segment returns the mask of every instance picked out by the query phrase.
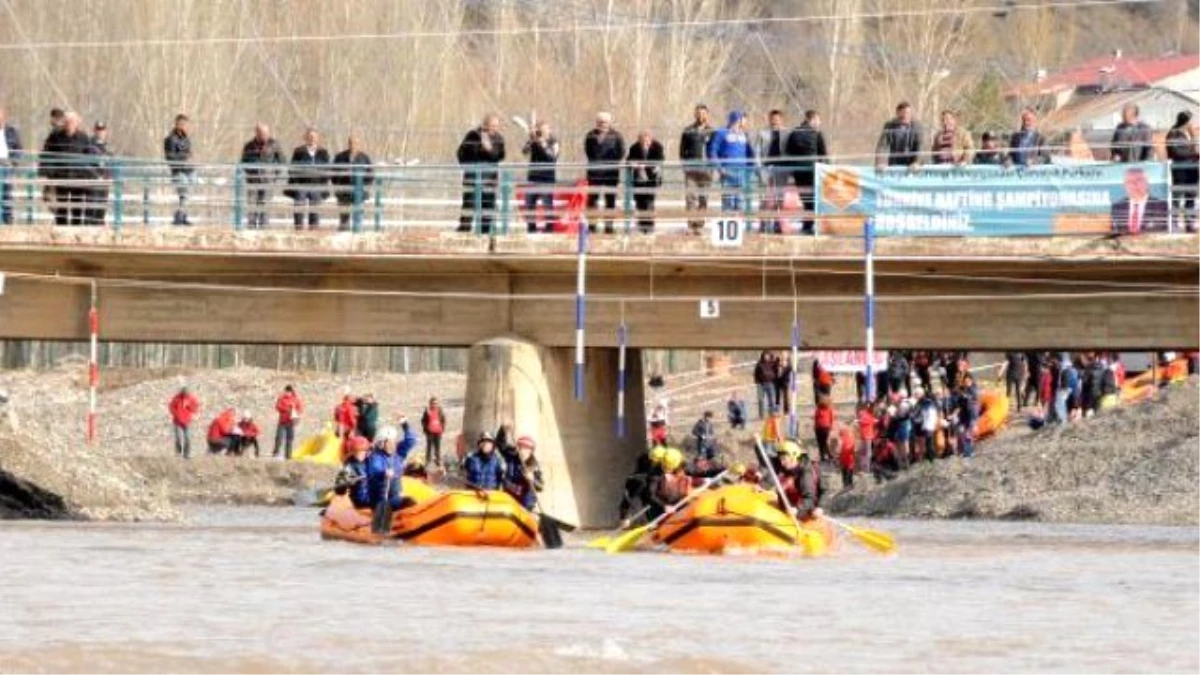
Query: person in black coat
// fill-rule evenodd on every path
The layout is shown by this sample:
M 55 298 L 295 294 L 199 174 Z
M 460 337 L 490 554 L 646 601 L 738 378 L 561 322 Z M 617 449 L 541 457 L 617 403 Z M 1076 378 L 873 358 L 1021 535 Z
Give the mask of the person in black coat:
M 40 178 L 56 182 L 49 194 L 57 225 L 85 225 L 85 204 L 88 198 L 89 185 L 85 182 L 94 177 L 93 145 L 92 140 L 80 127 L 81 121 L 79 115 L 69 111 L 64 117 L 63 126 L 52 131 L 44 143 L 39 168 Z
M 544 230 L 547 234 L 553 231 L 554 213 L 554 186 L 557 179 L 556 166 L 560 152 L 560 145 L 547 121 L 541 121 L 536 123 L 522 150 L 529 164 L 527 175 L 528 185 L 526 189 L 525 207 L 527 216 L 527 233 L 536 233 L 538 228 L 537 208 L 540 202 L 543 208 Z
M 191 223 L 187 215 L 186 203 L 195 181 L 195 167 L 191 164 L 192 152 L 192 145 L 189 133 L 189 117 L 183 113 L 176 115 L 172 131 L 164 138 L 163 145 L 164 158 L 169 166 L 172 184 L 175 186 L 179 202 L 173 221 L 173 225 L 190 225 Z
M 14 126 L 7 124 L 6 110 L 0 105 L 0 224 L 13 224 L 13 202 L 11 177 L 13 168 L 21 157 L 23 148 L 18 130 Z
M 916 167 L 921 163 L 923 148 L 922 141 L 924 134 L 920 126 L 913 118 L 911 105 L 905 101 L 896 106 L 896 116 L 885 124 L 878 140 L 876 148 L 876 164 L 878 168 L 891 167 Z
M 316 230 L 319 226 L 318 205 L 330 196 L 328 192 L 330 156 L 328 150 L 319 145 L 319 136 L 317 130 L 310 127 L 305 132 L 305 143 L 295 148 L 292 155 L 289 172 L 289 187 L 284 193 L 294 200 L 294 226 L 297 231 L 303 229 L 307 217 L 308 230 Z
M 240 162 L 245 165 L 244 174 L 249 187 L 248 192 L 251 203 L 251 210 L 249 216 L 249 228 L 254 229 L 264 229 L 268 221 L 266 206 L 271 200 L 271 190 L 269 186 L 277 180 L 279 171 L 277 167 L 282 164 L 284 160 L 282 151 L 278 143 L 271 136 L 269 126 L 260 122 L 255 129 L 255 136 L 244 145 Z
M 814 222 L 812 216 L 814 205 L 815 179 L 815 164 L 822 162 L 827 162 L 829 158 L 828 150 L 825 138 L 820 128 L 822 119 L 816 110 L 807 110 L 804 115 L 804 122 L 792 130 L 787 139 L 785 146 L 785 153 L 788 165 L 792 167 L 794 180 L 804 213 L 802 222 L 804 234 L 815 234 Z
M 664 149 L 662 144 L 654 139 L 650 131 L 641 131 L 638 136 L 637 142 L 629 148 L 627 159 L 629 175 L 634 192 L 634 199 L 639 216 L 638 227 L 644 233 L 648 234 L 653 232 L 655 224 L 653 214 L 655 207 L 656 192 L 662 183 L 662 164 L 664 160 Z
M 104 224 L 109 191 L 108 181 L 112 180 L 111 153 L 108 147 L 108 130 L 105 122 L 100 121 L 95 123 L 91 140 L 91 153 L 94 157 L 93 178 L 96 182 L 88 189 L 88 199 L 89 205 L 85 213 L 85 224 L 92 226 L 100 226 Z
M 1177 221 L 1191 231 L 1196 230 L 1196 204 L 1200 183 L 1200 146 L 1198 142 L 1200 131 L 1190 112 L 1184 110 L 1178 114 L 1175 124 L 1166 136 L 1166 147 L 1168 156 L 1172 163 L 1172 184 L 1177 201 L 1176 205 Z
M 592 211 L 597 208 L 601 196 L 604 196 L 605 208 L 609 213 L 605 226 L 606 233 L 614 233 L 611 213 L 616 207 L 616 199 L 620 176 L 620 165 L 626 156 L 626 147 L 622 134 L 612 127 L 612 114 L 601 111 L 597 116 L 595 128 L 586 135 L 584 145 L 588 166 L 586 174 L 588 185 L 587 210 Z M 595 232 L 595 226 L 589 222 L 589 229 Z
M 347 148 L 334 157 L 331 181 L 334 187 L 334 194 L 339 207 L 339 230 L 350 230 L 352 220 L 356 227 L 361 228 L 362 214 L 362 205 L 369 195 L 368 190 L 373 184 L 374 178 L 371 158 L 361 150 L 361 140 L 356 134 L 348 137 Z
M 479 127 L 468 132 L 458 147 L 456 160 L 464 167 L 462 209 L 458 232 L 471 232 L 476 210 L 476 194 L 479 193 L 478 214 L 481 233 L 490 233 L 495 206 L 496 188 L 499 178 L 497 165 L 505 159 L 505 141 L 499 131 L 500 121 L 496 114 L 488 114 Z
M 1122 163 L 1145 162 L 1153 160 L 1153 130 L 1146 124 L 1140 120 L 1140 112 L 1138 106 L 1134 104 L 1126 104 L 1122 110 L 1122 122 L 1115 127 L 1111 142 L 1111 161 Z

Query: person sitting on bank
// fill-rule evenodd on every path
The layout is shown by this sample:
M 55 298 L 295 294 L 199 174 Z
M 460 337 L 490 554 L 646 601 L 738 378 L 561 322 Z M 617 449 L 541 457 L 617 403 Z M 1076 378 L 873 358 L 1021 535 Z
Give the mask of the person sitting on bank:
M 818 465 L 810 460 L 808 456 L 795 441 L 788 440 L 782 444 L 779 455 L 779 459 L 782 470 L 780 477 L 781 486 L 789 503 L 781 506 L 792 513 L 803 522 L 822 516 L 823 512 L 819 507 L 820 495 L 820 481 Z
M 854 480 L 854 473 L 856 462 L 856 441 L 850 425 L 843 423 L 838 423 L 835 428 L 838 450 L 838 464 L 840 468 L 843 481 L 843 488 L 848 489 L 853 488 Z
M 234 454 L 240 450 L 240 431 L 237 425 L 238 418 L 235 409 L 231 407 L 222 411 L 212 422 L 209 427 L 207 437 L 208 448 L 211 454 Z
M 640 508 L 647 508 L 646 516 L 647 520 L 652 520 L 662 513 L 656 511 L 656 506 L 651 495 L 651 488 L 662 472 L 661 464 L 666 455 L 667 449 L 663 446 L 657 446 L 638 457 L 634 470 L 625 480 L 622 498 L 618 508 L 621 529 L 628 529 L 632 524 L 635 503 Z
M 736 391 L 730 397 L 727 403 L 727 416 L 731 429 L 745 429 L 747 418 L 747 412 L 745 403 Z
M 677 504 L 687 497 L 692 487 L 692 478 L 686 472 L 683 452 L 676 448 L 666 448 L 662 463 L 662 474 L 656 478 L 651 491 L 651 498 L 658 508 L 660 513 L 673 513 Z
M 505 473 L 505 463 L 496 450 L 496 438 L 488 432 L 482 432 L 477 439 L 476 451 L 467 456 L 464 465 L 466 481 L 472 489 L 485 490 L 500 490 L 503 484 Z
M 713 411 L 706 410 L 693 427 L 692 434 L 696 442 L 696 449 L 698 457 L 711 461 L 716 457 L 716 434 L 713 419 Z
M 260 430 L 250 413 L 245 413 L 237 425 L 240 432 L 239 454 L 247 454 L 249 448 L 253 446 L 255 458 L 260 455 L 260 449 L 258 441 Z
M 348 494 L 354 507 L 360 509 L 373 507 L 370 497 L 368 481 L 368 468 L 367 464 L 368 456 L 371 450 L 371 443 L 362 437 L 355 437 L 351 442 L 351 455 L 344 464 L 335 481 L 335 494 L 344 495 Z
M 504 458 L 506 467 L 504 483 L 504 489 L 528 511 L 532 511 L 537 503 L 537 493 L 542 491 L 544 487 L 543 477 L 535 453 L 537 444 L 531 436 L 521 436 L 516 441 L 515 451 L 511 456 L 506 454 Z

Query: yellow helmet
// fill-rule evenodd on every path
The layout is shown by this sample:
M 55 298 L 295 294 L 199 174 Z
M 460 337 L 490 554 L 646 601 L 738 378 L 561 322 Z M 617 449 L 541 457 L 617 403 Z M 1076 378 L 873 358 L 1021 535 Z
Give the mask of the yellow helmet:
M 732 475 L 741 476 L 745 474 L 747 470 L 746 464 L 739 462 L 732 464 L 729 470 Z
M 657 446 L 649 451 L 649 457 L 652 463 L 656 465 L 661 465 L 663 462 L 667 454 L 667 448 L 664 446 Z
M 782 456 L 787 456 L 795 458 L 799 458 L 802 454 L 802 450 L 797 442 L 793 440 L 789 440 L 782 443 L 779 453 Z
M 682 452 L 675 448 L 666 448 L 662 463 L 663 466 L 666 471 L 673 472 L 682 466 L 684 461 L 684 456 Z

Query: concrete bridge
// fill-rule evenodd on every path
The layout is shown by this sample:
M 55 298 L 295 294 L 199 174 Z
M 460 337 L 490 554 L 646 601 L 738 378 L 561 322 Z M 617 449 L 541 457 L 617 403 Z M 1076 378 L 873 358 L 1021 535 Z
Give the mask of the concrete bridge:
M 550 483 L 544 506 L 561 517 L 594 526 L 612 522 L 622 476 L 643 444 L 641 348 L 776 348 L 790 344 L 793 319 L 800 321 L 803 348 L 861 348 L 863 343 L 863 259 L 861 239 L 749 236 L 740 248 L 715 248 L 704 237 L 593 236 L 587 267 L 585 399 L 577 403 L 572 394 L 576 260 L 574 239 L 551 236 L 480 237 L 443 233 L 311 234 L 176 229 L 0 228 L 0 269 L 6 276 L 0 303 L 0 338 L 87 340 L 88 312 L 95 292 L 103 340 L 133 341 L 471 346 L 465 428 L 468 437 L 503 420 L 537 436 Z M 876 248 L 877 344 L 880 349 L 953 347 L 986 350 L 1038 348 L 1194 349 L 1200 341 L 1200 262 L 1195 234 L 1136 238 L 882 239 Z M 615 439 L 618 325 L 628 326 L 627 434 Z

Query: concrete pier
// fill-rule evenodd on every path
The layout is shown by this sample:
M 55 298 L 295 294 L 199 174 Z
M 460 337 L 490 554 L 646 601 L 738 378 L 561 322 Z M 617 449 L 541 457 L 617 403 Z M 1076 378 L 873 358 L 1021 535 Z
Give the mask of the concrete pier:
M 634 465 L 637 454 L 645 450 L 644 401 L 640 352 L 631 349 L 628 355 L 626 406 L 626 435 L 622 438 L 615 437 L 616 399 L 618 376 L 618 351 L 612 348 L 587 349 L 583 401 L 574 400 L 573 375 L 573 349 L 542 346 L 517 338 L 504 337 L 482 342 L 470 347 L 463 431 L 470 448 L 481 431 L 495 432 L 501 423 L 511 422 L 517 435 L 531 435 L 538 444 L 537 454 L 547 486 L 539 498 L 543 509 L 558 518 L 585 527 L 609 527 L 615 523 L 624 478 Z

